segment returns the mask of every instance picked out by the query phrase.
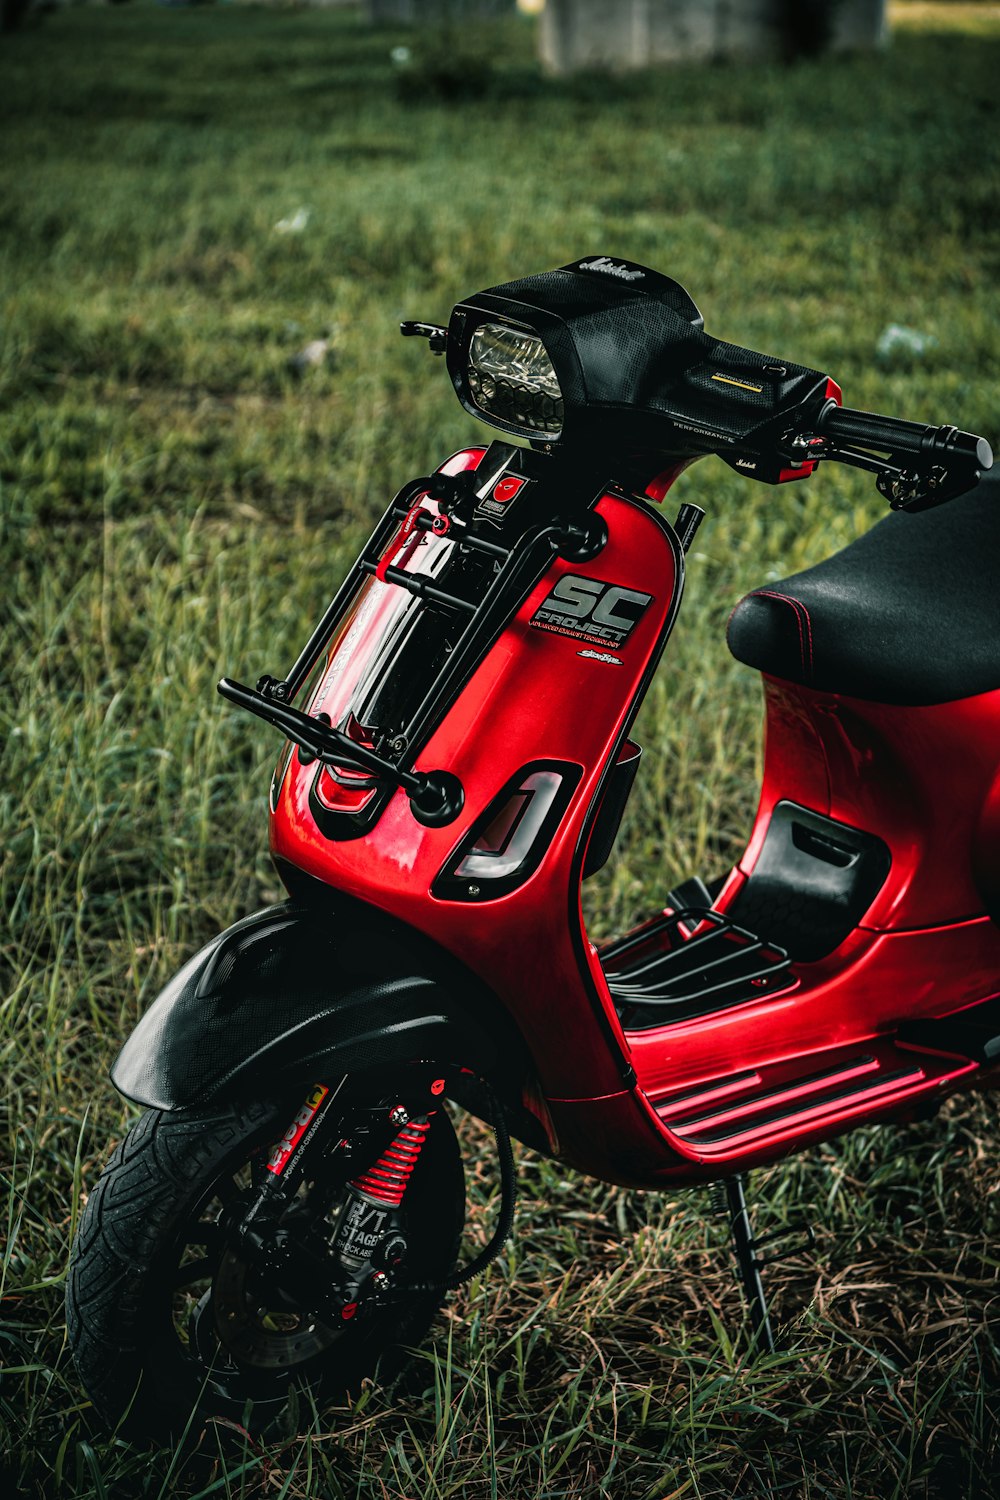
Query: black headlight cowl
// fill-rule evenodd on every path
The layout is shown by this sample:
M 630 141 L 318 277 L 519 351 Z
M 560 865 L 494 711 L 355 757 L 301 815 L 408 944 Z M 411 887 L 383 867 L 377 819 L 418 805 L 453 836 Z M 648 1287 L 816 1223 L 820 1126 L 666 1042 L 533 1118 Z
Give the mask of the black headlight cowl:
M 447 340 L 448 369 L 463 408 L 507 434 L 545 446 L 589 454 L 654 455 L 666 461 L 773 447 L 788 426 L 788 415 L 823 401 L 827 378 L 816 371 L 726 344 L 705 333 L 700 312 L 686 290 L 672 278 L 620 258 L 596 255 L 552 271 L 495 286 L 463 300 L 453 309 Z M 519 368 L 528 380 L 505 377 Z

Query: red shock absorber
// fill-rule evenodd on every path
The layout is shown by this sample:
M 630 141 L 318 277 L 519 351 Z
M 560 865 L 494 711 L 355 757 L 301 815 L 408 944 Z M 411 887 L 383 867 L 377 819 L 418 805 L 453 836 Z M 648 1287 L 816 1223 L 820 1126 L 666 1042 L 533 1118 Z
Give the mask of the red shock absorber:
M 374 1288 L 376 1278 L 387 1281 L 386 1268 L 402 1262 L 407 1250 L 401 1204 L 430 1128 L 430 1118 L 423 1117 L 407 1121 L 374 1164 L 347 1184 L 344 1204 L 334 1233 L 333 1250 L 349 1280 L 344 1293 L 350 1297 L 342 1314 L 345 1319 L 353 1316 L 357 1308 L 357 1298 L 369 1277 Z M 405 1114 L 400 1105 L 399 1111 L 405 1121 Z
M 430 1124 L 430 1119 L 414 1119 L 407 1123 L 377 1161 L 362 1174 L 351 1181 L 350 1186 L 370 1199 L 391 1208 L 399 1207 L 419 1158 Z

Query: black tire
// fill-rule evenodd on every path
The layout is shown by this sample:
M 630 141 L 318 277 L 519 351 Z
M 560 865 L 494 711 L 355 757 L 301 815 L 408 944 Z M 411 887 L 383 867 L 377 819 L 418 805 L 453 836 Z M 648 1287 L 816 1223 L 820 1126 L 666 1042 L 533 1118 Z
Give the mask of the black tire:
M 68 1338 L 82 1383 L 102 1420 L 128 1437 L 175 1440 L 198 1432 L 215 1415 L 260 1431 L 292 1424 L 304 1391 L 303 1419 L 307 1420 L 313 1403 L 353 1392 L 365 1377 L 391 1378 L 427 1331 L 444 1294 L 425 1292 L 335 1330 L 304 1309 L 297 1327 L 274 1327 L 271 1313 L 247 1311 L 250 1281 L 212 1226 L 228 1197 L 261 1171 L 268 1150 L 289 1120 L 288 1101 L 172 1113 L 145 1113 L 115 1152 L 86 1203 L 70 1261 L 66 1301 Z M 440 1282 L 454 1266 L 464 1221 L 464 1174 L 456 1136 L 446 1113 L 438 1110 L 405 1197 L 410 1243 L 407 1272 L 414 1282 Z M 225 1295 L 241 1312 L 252 1347 L 249 1359 L 237 1358 L 223 1346 L 215 1329 L 220 1301 L 208 1317 L 213 1298 Z

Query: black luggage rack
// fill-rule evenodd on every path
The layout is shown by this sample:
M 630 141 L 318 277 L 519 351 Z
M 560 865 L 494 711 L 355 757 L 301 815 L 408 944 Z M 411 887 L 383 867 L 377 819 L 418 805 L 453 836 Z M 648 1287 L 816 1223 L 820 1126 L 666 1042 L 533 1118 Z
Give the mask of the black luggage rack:
M 736 925 L 720 912 L 698 907 L 687 907 L 664 915 L 635 933 L 600 950 L 600 960 L 623 1025 L 631 1030 L 646 1029 L 710 1013 L 785 990 L 797 983 L 785 950 Z
M 465 795 L 456 775 L 446 772 L 417 773 L 412 762 L 448 704 L 482 659 L 557 551 L 579 547 L 590 532 L 563 517 L 531 524 L 506 547 L 475 534 L 468 524 L 453 525 L 445 538 L 460 550 L 480 555 L 486 562 L 479 600 L 471 600 L 431 579 L 389 564 L 382 580 L 417 597 L 424 606 L 463 622 L 446 665 L 432 679 L 412 718 L 391 741 L 376 748 L 358 745 L 323 715 L 311 717 L 292 704 L 365 581 L 377 573 L 381 556 L 403 521 L 423 497 L 444 501 L 446 510 L 456 499 L 474 495 L 476 470 L 454 476 L 436 474 L 412 480 L 396 495 L 285 678 L 262 676 L 253 689 L 224 677 L 218 687 L 223 697 L 272 724 L 314 757 L 339 765 L 367 770 L 381 779 L 385 793 L 397 785 L 406 791 L 417 819 L 435 827 L 452 821 L 461 809 Z M 365 818 L 352 819 L 355 835 L 366 831 L 385 805 L 384 795 Z M 417 531 L 434 532 L 434 516 L 424 513 L 413 516 Z M 537 460 L 531 453 L 523 463 Z

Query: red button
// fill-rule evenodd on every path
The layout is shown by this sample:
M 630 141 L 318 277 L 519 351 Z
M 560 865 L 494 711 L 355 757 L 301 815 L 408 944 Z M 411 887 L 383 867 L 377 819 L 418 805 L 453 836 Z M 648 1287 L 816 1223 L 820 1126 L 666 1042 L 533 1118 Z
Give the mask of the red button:
M 510 475 L 499 480 L 493 491 L 492 498 L 498 503 L 503 504 L 515 497 L 526 481 L 521 478 Z

